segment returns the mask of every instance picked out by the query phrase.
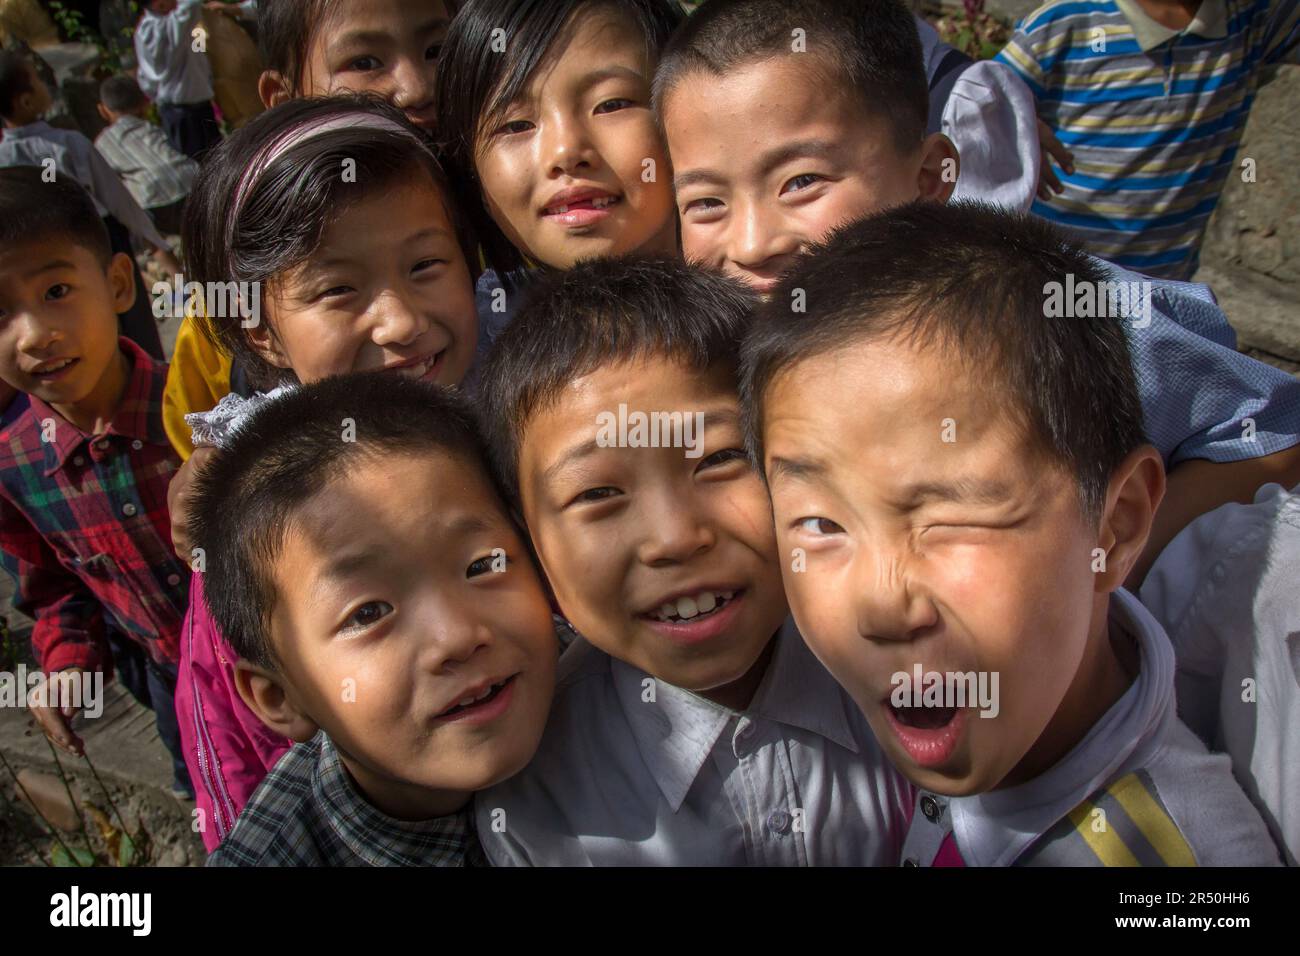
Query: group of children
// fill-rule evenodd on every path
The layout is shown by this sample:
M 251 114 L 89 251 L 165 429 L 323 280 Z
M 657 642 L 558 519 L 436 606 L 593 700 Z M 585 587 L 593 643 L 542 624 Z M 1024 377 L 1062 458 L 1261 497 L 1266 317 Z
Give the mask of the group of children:
M 1091 256 L 1041 218 L 965 198 L 962 139 L 1015 107 L 1014 92 L 984 112 L 934 110 L 932 96 L 1019 81 L 1000 63 L 952 80 L 899 0 L 707 0 L 686 20 L 671 0 L 263 0 L 257 8 L 266 112 L 207 151 L 183 210 L 185 276 L 209 291 L 193 302 L 167 369 L 117 332 L 133 291 L 130 259 L 113 251 L 94 203 L 75 181 L 23 167 L 0 170 L 0 377 L 29 397 L 0 435 L 0 539 L 45 670 L 101 669 L 139 648 L 180 787 L 192 782 L 210 865 L 553 865 L 557 864 L 1156 865 L 1294 863 L 1300 842 L 1295 759 L 1294 599 L 1279 561 L 1297 555 L 1300 382 L 1235 352 L 1233 331 L 1205 287 L 1143 275 Z M 1136 290 L 1128 315 L 1062 312 L 1044 306 L 1049 287 Z M 894 693 L 910 675 L 976 675 L 994 690 L 985 704 Z M 56 742 L 79 747 L 69 713 L 36 714 Z M 1274 30 L 1295 5 L 1256 3 Z M 1036 140 L 1015 175 L 1042 173 Z M 608 431 L 629 410 L 656 426 Z M 1262 58 L 1287 45 L 1251 35 Z

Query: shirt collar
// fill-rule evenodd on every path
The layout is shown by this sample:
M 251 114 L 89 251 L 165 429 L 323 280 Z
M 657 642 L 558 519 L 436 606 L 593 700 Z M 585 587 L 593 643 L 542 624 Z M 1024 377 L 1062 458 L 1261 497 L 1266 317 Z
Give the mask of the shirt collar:
M 131 367 L 126 388 L 104 435 L 116 435 L 163 445 L 169 444 L 162 422 L 162 393 L 166 377 L 167 366 L 156 361 L 138 345 L 127 337 L 119 337 L 119 346 L 126 355 Z M 29 399 L 31 412 L 38 424 L 48 418 L 64 423 L 64 427 L 55 427 L 52 441 L 43 442 L 45 472 L 47 477 L 63 467 L 67 459 L 83 444 L 99 436 L 88 435 L 73 425 L 41 399 L 33 395 Z
M 620 660 L 610 659 L 614 685 L 643 760 L 674 813 L 678 810 L 727 725 L 740 714 L 688 691 L 661 681 Z M 788 618 L 775 638 L 776 644 L 766 672 L 745 715 L 788 725 L 822 736 L 857 754 L 859 749 L 850 728 L 843 691 L 807 647 L 792 619 Z M 646 690 L 654 686 L 653 700 L 646 701 Z
M 467 853 L 472 835 L 466 810 L 424 821 L 403 821 L 384 815 L 359 794 L 328 735 L 321 731 L 320 758 L 313 773 L 312 786 L 334 830 L 351 852 L 370 866 L 429 866 L 431 847 L 438 847 L 441 852 L 463 858 Z
M 42 120 L 18 127 L 3 129 L 3 139 L 22 139 L 40 135 L 52 129 L 48 123 Z
M 1162 627 L 1133 595 L 1121 588 L 1112 595 L 1109 623 L 1136 638 L 1140 652 L 1140 670 L 1134 682 L 1072 750 L 1060 762 L 1039 777 L 1018 786 L 967 797 L 946 799 L 952 809 L 952 822 L 962 857 L 969 866 L 1009 866 L 1030 844 L 1093 793 L 1120 774 L 1146 765 L 1176 721 L 1174 691 L 1174 658 L 1172 646 Z
M 1182 31 L 1172 29 L 1151 18 L 1141 7 L 1136 0 L 1116 0 L 1117 5 L 1133 29 L 1136 42 L 1144 53 L 1162 45 L 1174 38 L 1184 35 L 1196 35 L 1208 39 L 1221 39 L 1227 37 L 1227 13 L 1225 0 L 1202 0 L 1201 5 L 1191 23 Z

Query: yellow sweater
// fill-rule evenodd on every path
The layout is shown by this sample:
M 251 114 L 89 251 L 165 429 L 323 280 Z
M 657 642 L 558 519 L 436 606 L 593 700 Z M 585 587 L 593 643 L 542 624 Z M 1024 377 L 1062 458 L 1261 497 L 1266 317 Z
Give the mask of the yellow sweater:
M 231 389 L 231 361 L 207 339 L 192 316 L 186 316 L 179 328 L 165 386 L 163 401 L 164 426 L 169 439 L 181 458 L 187 460 L 192 453 L 191 430 L 184 420 L 184 414 L 211 410 Z

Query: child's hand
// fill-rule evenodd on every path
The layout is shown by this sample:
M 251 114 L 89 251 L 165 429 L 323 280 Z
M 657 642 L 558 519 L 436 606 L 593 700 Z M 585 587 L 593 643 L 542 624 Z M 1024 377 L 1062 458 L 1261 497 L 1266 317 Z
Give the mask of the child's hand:
M 237 15 L 239 9 L 235 6 L 221 1 L 223 0 L 210 0 L 204 3 L 204 8 L 208 10 L 227 14 L 233 16 Z
M 189 537 L 188 530 L 189 497 L 194 478 L 215 451 L 212 447 L 198 447 L 175 475 L 168 486 L 168 506 L 171 523 L 173 549 L 179 558 L 188 563 L 192 560 L 192 542 Z
M 180 262 L 170 250 L 162 249 L 156 249 L 153 256 L 154 260 L 165 270 L 165 275 L 170 276 L 181 274 L 183 272 L 183 268 Z
M 68 754 L 79 757 L 84 755 L 84 742 L 71 730 L 70 721 L 79 708 L 71 704 L 53 706 L 47 703 L 43 706 L 31 706 L 30 711 L 48 738 L 57 746 Z M 68 668 L 61 671 L 48 673 L 46 691 L 48 701 L 52 695 L 50 686 L 60 675 L 78 675 L 82 673 L 81 668 Z
M 1074 173 L 1074 156 L 1055 136 L 1052 131 L 1042 119 L 1037 119 L 1040 153 L 1040 175 L 1037 190 L 1038 198 L 1045 201 L 1050 200 L 1053 192 L 1059 194 L 1064 191 L 1064 187 L 1051 164 L 1051 159 L 1055 158 L 1058 164 L 1068 173 Z

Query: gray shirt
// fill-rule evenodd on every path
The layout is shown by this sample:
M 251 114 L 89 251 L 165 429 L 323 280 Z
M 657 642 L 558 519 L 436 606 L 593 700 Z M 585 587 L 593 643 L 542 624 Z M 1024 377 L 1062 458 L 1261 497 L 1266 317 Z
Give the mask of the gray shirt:
M 810 652 L 791 620 L 779 632 L 769 668 L 748 710 L 737 713 L 654 678 L 578 639 L 561 659 L 555 701 L 538 755 L 522 773 L 477 797 L 478 829 L 490 862 L 499 865 L 896 865 L 914 789 L 887 761 L 856 705 Z

